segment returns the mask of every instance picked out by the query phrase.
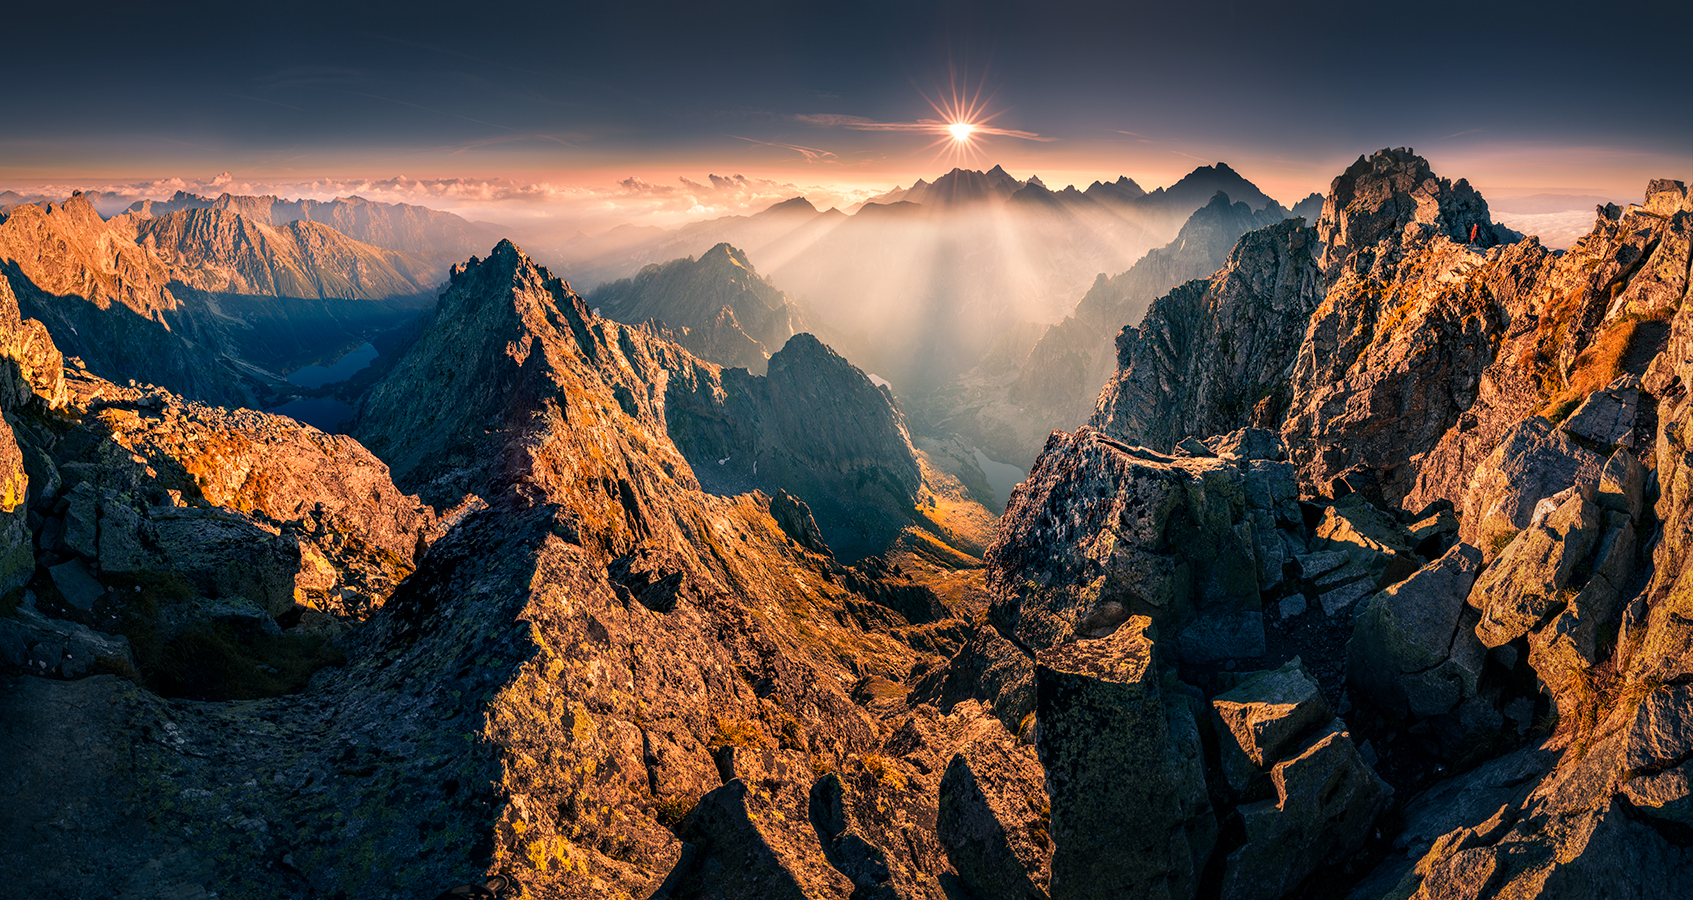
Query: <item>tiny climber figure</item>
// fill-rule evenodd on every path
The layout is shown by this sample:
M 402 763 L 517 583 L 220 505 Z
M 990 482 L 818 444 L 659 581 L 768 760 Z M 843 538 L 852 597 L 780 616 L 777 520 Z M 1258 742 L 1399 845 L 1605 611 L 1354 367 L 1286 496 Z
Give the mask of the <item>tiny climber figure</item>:
M 1474 244 L 1477 240 L 1479 229 L 1479 223 L 1472 223 L 1469 235 L 1469 243 Z

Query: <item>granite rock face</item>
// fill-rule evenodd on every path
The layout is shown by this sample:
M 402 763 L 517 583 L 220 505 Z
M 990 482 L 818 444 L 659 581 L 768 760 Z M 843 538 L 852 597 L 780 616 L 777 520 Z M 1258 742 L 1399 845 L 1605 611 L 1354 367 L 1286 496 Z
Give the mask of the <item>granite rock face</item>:
M 1110 379 L 1117 366 L 1118 353 L 1113 336 L 1126 325 L 1139 325 L 1153 301 L 1175 287 L 1197 279 L 1207 279 L 1226 263 L 1238 239 L 1248 232 L 1273 226 L 1292 215 L 1273 202 L 1255 211 L 1246 202 L 1232 202 L 1227 194 L 1219 193 L 1193 213 L 1170 244 L 1151 250 L 1125 273 L 1097 278 L 1069 316 L 1041 332 L 1032 343 L 1005 341 L 925 405 L 928 418 L 957 433 L 994 457 L 1028 469 L 1053 429 L 1071 430 L 1093 416 L 1098 386 Z
M 1246 844 L 1228 855 L 1221 894 L 1229 898 L 1272 898 L 1290 895 L 1311 872 L 1346 859 L 1364 844 L 1373 825 L 1387 805 L 1392 791 L 1361 758 L 1342 723 L 1336 718 L 1312 740 L 1269 769 L 1275 797 L 1245 804 L 1235 811 L 1244 827 Z
M 1053 850 L 1050 895 L 1054 898 L 1191 897 L 1218 828 L 1205 791 L 1199 736 L 1193 710 L 1182 692 L 1167 693 L 1148 631 L 1152 622 L 1136 616 L 1108 637 L 1054 646 L 1037 657 L 1036 690 L 1040 733 L 1036 743 L 1051 797 Z
M 1000 629 L 1032 649 L 1051 647 L 1075 636 L 1103 637 L 1132 616 L 1148 616 L 1156 625 L 1170 657 L 1200 661 L 1255 657 L 1263 653 L 1262 572 L 1269 568 L 1279 582 L 1282 546 L 1276 529 L 1289 510 L 1275 499 L 1280 492 L 1291 493 L 1291 470 L 1253 467 L 1258 461 L 1169 456 L 1123 444 L 1085 427 L 1073 435 L 1055 432 L 1038 467 L 1014 494 L 989 557 L 989 584 L 997 591 L 991 616 Z
M 1524 419 L 1505 435 L 1496 449 L 1477 467 L 1460 502 L 1465 512 L 1460 531 L 1462 538 L 1486 549 L 1489 559 L 1497 555 L 1501 545 L 1529 526 L 1539 501 L 1575 486 L 1589 492 L 1597 482 L 1605 459 L 1574 442 L 1562 429 L 1556 429 L 1542 417 Z
M 356 300 L 371 300 L 428 293 L 440 273 L 434 264 L 414 256 L 365 244 L 349 238 L 331 227 L 302 220 L 276 224 L 253 220 L 228 209 L 192 209 L 133 222 L 136 243 L 165 262 L 174 280 L 203 292 L 281 297 Z
M 1473 547 L 1461 544 L 1399 583 L 1372 597 L 1361 614 L 1348 645 L 1348 680 L 1359 692 L 1400 718 L 1425 718 L 1449 712 L 1460 702 L 1476 695 L 1485 651 L 1475 637 L 1476 617 L 1465 615 L 1465 602 L 1481 564 L 1481 554 Z
M 1101 391 L 1090 425 L 1120 440 L 1167 451 L 1184 437 L 1213 435 L 1250 425 L 1278 426 L 1287 397 L 1279 390 L 1286 382 L 1308 318 L 1322 298 L 1323 282 L 1315 261 L 1315 233 L 1300 220 L 1291 220 L 1244 235 L 1236 244 L 1222 268 L 1208 280 L 1190 282 L 1155 301 L 1140 325 L 1125 327 L 1117 338 L 1117 372 Z

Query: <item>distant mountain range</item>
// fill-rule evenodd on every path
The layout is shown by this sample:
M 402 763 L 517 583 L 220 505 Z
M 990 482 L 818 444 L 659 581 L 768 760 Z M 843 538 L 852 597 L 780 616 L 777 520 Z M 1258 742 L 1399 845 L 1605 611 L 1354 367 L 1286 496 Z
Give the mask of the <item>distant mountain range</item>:
M 996 165 L 986 173 L 956 168 L 931 183 L 920 179 L 909 189 L 897 189 L 870 199 L 865 205 L 910 202 L 928 206 L 957 207 L 996 201 L 1013 201 L 1081 206 L 1090 204 L 1147 210 L 1193 208 L 1204 204 L 1219 190 L 1258 210 L 1274 201 L 1223 162 L 1212 166 L 1200 166 L 1166 190 L 1160 187 L 1149 193 L 1125 175 L 1110 183 L 1096 181 L 1080 192 L 1072 186 L 1053 192 L 1036 175 L 1025 181 L 1018 180 Z
M 97 375 L 114 379 L 138 378 L 205 401 L 247 406 L 265 406 L 287 388 L 282 377 L 300 366 L 337 358 L 382 331 L 403 324 L 434 303 L 434 289 L 447 272 L 438 247 L 427 256 L 358 241 L 329 226 L 301 220 L 275 224 L 237 212 L 274 209 L 269 198 L 222 197 L 217 208 L 190 205 L 154 218 L 147 206 L 104 221 L 87 196 L 79 193 L 61 203 L 12 205 L 0 218 L 0 270 L 17 296 L 23 315 L 44 321 L 65 354 L 79 357 Z M 393 235 L 406 233 L 405 223 L 421 220 L 417 213 L 383 205 L 366 204 L 365 230 Z
M 167 201 L 138 200 L 128 209 L 145 217 L 157 217 L 184 210 L 210 209 L 231 211 L 259 224 L 280 226 L 297 221 L 313 222 L 328 226 L 353 239 L 384 248 L 453 261 L 485 251 L 502 237 L 483 225 L 472 223 L 454 214 L 413 205 L 374 202 L 356 196 L 325 201 L 305 199 L 285 200 L 275 196 L 241 196 L 225 193 L 213 199 L 179 191 Z
M 751 216 L 722 217 L 670 231 L 624 228 L 555 248 L 544 255 L 559 259 L 575 284 L 586 287 L 633 276 L 645 266 L 700 255 L 721 242 L 740 249 L 835 336 L 833 343 L 860 365 L 887 378 L 904 397 L 930 392 L 973 367 L 1001 336 L 1026 323 L 1050 323 L 1065 317 L 1099 274 L 1124 271 L 1149 250 L 1168 242 L 1190 215 L 1219 191 L 1257 211 L 1275 202 L 1225 164 L 1199 167 L 1171 187 L 1147 192 L 1128 179 L 1053 192 L 1036 179 L 1018 180 L 997 166 L 985 171 L 958 169 L 863 205 L 852 215 L 836 210 L 819 211 L 803 198 L 791 199 Z
M 1138 324 L 1154 298 L 1182 283 L 1208 277 L 1225 263 L 1240 236 L 1297 216 L 1313 222 L 1322 211 L 1322 196 L 1313 194 L 1288 211 L 1273 202 L 1257 211 L 1219 191 L 1207 205 L 1194 212 L 1169 245 L 1150 251 L 1126 271 L 1111 278 L 1101 274 L 1068 317 L 1048 328 L 1008 333 L 977 365 L 931 396 L 922 405 L 922 417 L 935 431 L 956 433 L 996 459 L 1027 469 L 1053 429 L 1073 429 L 1091 416 L 1096 388 L 1110 378 L 1116 368 L 1115 335 L 1122 326 Z

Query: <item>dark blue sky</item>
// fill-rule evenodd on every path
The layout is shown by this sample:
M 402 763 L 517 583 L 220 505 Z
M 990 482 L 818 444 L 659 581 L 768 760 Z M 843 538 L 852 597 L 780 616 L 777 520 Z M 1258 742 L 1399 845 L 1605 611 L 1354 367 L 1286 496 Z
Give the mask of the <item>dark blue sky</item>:
M 10 12 L 0 100 L 0 186 L 72 177 L 153 179 L 230 170 L 239 178 L 362 177 L 598 177 L 741 171 L 814 181 L 898 182 L 942 167 L 928 135 L 845 127 L 829 116 L 901 124 L 927 117 L 955 74 L 983 93 L 996 125 L 1052 139 L 990 138 L 977 161 L 1078 176 L 1126 173 L 1152 185 L 1219 158 L 1283 196 L 1321 185 L 1352 157 L 1385 146 L 1413 145 L 1446 173 L 1516 188 L 1610 189 L 1654 175 L 1693 177 L 1693 78 L 1684 41 L 1693 30 L 1693 3 L 1681 2 L 1563 3 L 1262 3 L 1202 1 L 1160 4 L 1076 2 L 544 4 L 531 6 L 452 3 L 127 4 L 91 11 L 84 5 L 31 3 Z

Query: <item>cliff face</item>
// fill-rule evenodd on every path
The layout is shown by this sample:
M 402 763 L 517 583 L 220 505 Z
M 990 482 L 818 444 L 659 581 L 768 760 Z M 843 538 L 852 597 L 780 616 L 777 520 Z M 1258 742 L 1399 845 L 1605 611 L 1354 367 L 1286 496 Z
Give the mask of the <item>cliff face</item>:
M 373 202 L 355 196 L 328 201 L 300 200 L 291 201 L 272 196 L 239 196 L 225 193 L 213 199 L 179 191 L 167 201 L 139 201 L 129 209 L 143 217 L 164 217 L 182 210 L 211 210 L 232 212 L 258 224 L 281 227 L 299 221 L 320 223 L 354 240 L 392 250 L 433 259 L 460 259 L 484 246 L 494 237 L 481 227 L 452 214 L 413 205 Z
M 1052 430 L 1072 428 L 1088 419 L 1095 409 L 1091 399 L 1097 386 L 1108 380 L 1117 367 L 1117 352 L 1110 337 L 1121 327 L 1138 324 L 1153 300 L 1181 283 L 1210 276 L 1225 264 L 1240 235 L 1280 222 L 1287 214 L 1273 202 L 1257 211 L 1218 192 L 1207 205 L 1194 212 L 1170 244 L 1150 251 L 1127 271 L 1113 277 L 1100 276 L 1066 319 L 1048 328 L 1022 354 L 991 352 L 983 361 L 923 405 L 934 427 L 957 433 L 997 458 L 1027 469 Z
M 25 316 L 42 322 L 65 353 L 81 358 L 97 375 L 116 380 L 138 379 L 167 386 L 207 401 L 252 406 L 260 389 L 254 378 L 221 360 L 216 332 L 186 310 L 170 288 L 171 274 L 161 260 L 136 244 L 133 223 L 122 218 L 104 223 L 87 199 L 76 195 L 62 204 L 17 206 L 0 224 L 0 264 Z
M 1091 426 L 1124 440 L 1167 451 L 1185 436 L 1218 434 L 1251 424 L 1275 424 L 1285 397 L 1284 383 L 1301 339 L 1304 320 L 1319 303 L 1322 282 L 1313 258 L 1313 230 L 1294 219 L 1242 236 L 1222 268 L 1207 281 L 1189 282 L 1156 301 L 1139 326 L 1125 326 L 1117 338 L 1118 371 L 1100 393 Z
M 725 367 L 745 367 L 755 374 L 764 374 L 769 356 L 795 334 L 808 330 L 801 309 L 756 272 L 746 254 L 725 243 L 716 245 L 697 260 L 687 258 L 647 267 L 634 277 L 601 285 L 585 296 L 586 303 L 610 319 L 631 323 L 655 320 L 655 327 L 670 326 L 673 340 L 700 358 Z
M 202 209 L 181 211 L 132 223 L 137 242 L 160 257 L 170 268 L 172 278 L 199 290 L 218 293 L 306 298 L 380 299 L 426 293 L 438 275 L 434 266 L 420 258 L 355 241 L 328 227 L 298 220 L 277 226 L 263 224 L 228 210 Z

